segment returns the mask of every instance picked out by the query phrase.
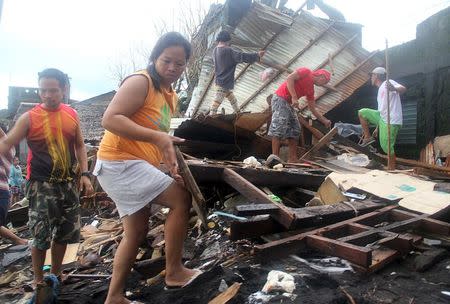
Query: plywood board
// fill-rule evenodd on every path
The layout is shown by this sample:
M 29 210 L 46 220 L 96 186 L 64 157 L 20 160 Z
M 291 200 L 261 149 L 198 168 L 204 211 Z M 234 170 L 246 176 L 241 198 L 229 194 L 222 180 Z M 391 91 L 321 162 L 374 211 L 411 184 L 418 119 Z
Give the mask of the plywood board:
M 77 261 L 78 257 L 79 256 L 77 256 L 80 245 L 80 243 L 74 243 L 72 244 L 68 244 L 67 247 L 62 264 L 63 265 L 69 264 L 73 262 Z M 51 265 L 51 249 L 46 250 L 46 256 L 45 260 L 44 265 Z

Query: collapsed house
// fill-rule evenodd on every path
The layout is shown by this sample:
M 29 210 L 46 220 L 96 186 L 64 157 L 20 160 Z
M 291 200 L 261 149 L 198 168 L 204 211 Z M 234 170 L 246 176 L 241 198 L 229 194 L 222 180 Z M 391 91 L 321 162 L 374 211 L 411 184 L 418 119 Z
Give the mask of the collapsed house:
M 386 157 L 367 148 L 361 147 L 334 128 L 328 132 L 318 129 L 311 121 L 310 113 L 303 108 L 304 120 L 302 124 L 312 137 L 311 144 L 298 148 L 299 163 L 293 164 L 271 157 L 271 143 L 261 130 L 268 118 L 266 98 L 284 79 L 289 70 L 304 65 L 316 68 L 332 65 L 334 72 L 329 88 L 319 88 L 318 108 L 321 113 L 327 113 L 343 102 L 367 81 L 371 70 L 382 63 L 376 52 L 370 54 L 360 46 L 360 25 L 317 18 L 302 10 L 286 14 L 264 5 L 247 1 L 228 1 L 222 10 L 214 6 L 214 18 L 208 19 L 208 42 L 212 41 L 221 26 L 216 20 L 226 20 L 228 29 L 233 29 L 233 42 L 244 50 L 266 49 L 267 64 L 242 65 L 237 69 L 235 94 L 244 113 L 212 116 L 196 115 L 207 111 L 212 100 L 212 64 L 208 55 L 203 60 L 197 88 L 187 111 L 194 118 L 173 120 L 174 135 L 187 139 L 176 148 L 180 172 L 193 198 L 193 207 L 184 256 L 187 266 L 201 268 L 205 272 L 195 283 L 185 288 L 171 292 L 164 291 L 164 220 L 169 210 L 154 207 L 146 240 L 140 249 L 127 284 L 127 298 L 148 303 L 448 303 L 450 230 L 450 168 L 399 158 L 397 171 L 385 172 Z M 63 303 L 103 303 L 107 291 L 114 255 L 123 234 L 123 228 L 114 205 L 92 177 L 97 192 L 90 197 L 82 197 L 82 241 L 70 247 L 64 261 L 67 279 L 62 286 L 59 301 Z M 31 276 L 28 249 L 1 244 L 2 273 L 0 277 L 1 299 L 5 301 L 25 301 L 31 294 L 29 284 Z M 112 96 L 107 94 L 75 105 L 81 116 L 87 115 L 85 127 L 94 143 L 102 127 L 96 122 Z M 18 233 L 25 233 L 24 207 L 11 211 L 10 219 Z M 274 66 L 278 72 L 266 82 L 261 82 L 258 74 L 268 66 Z M 95 164 L 95 150 L 89 156 L 90 171 Z M 225 102 L 225 113 L 232 111 Z

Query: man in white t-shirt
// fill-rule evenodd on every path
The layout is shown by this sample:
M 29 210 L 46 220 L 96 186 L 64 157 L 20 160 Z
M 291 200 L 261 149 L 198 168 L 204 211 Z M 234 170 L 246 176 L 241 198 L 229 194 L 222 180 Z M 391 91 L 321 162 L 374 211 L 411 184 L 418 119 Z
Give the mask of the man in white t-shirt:
M 390 136 L 391 140 L 390 145 L 391 147 L 390 154 L 395 156 L 394 147 L 397 135 L 402 125 L 402 109 L 400 95 L 406 91 L 405 87 L 390 79 L 388 85 L 386 81 L 386 70 L 382 67 L 376 67 L 371 74 L 371 83 L 379 88 L 377 98 L 378 106 L 378 110 L 376 110 L 365 108 L 359 110 L 358 114 L 362 128 L 364 133 L 361 145 L 366 146 L 373 142 L 376 135 L 379 131 L 379 138 L 381 147 L 386 154 L 388 154 L 388 146 L 387 113 L 388 109 L 387 102 L 387 93 L 389 90 L 390 120 Z M 372 135 L 370 133 L 369 128 L 369 124 L 377 126 Z

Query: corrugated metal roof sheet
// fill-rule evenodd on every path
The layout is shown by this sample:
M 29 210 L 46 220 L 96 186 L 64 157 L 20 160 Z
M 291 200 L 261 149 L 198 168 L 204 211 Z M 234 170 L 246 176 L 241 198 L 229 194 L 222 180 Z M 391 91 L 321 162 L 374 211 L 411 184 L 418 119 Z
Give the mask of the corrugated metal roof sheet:
M 331 21 L 315 17 L 308 13 L 303 11 L 293 18 L 261 4 L 255 3 L 247 14 L 233 31 L 237 41 L 248 41 L 247 45 L 255 45 L 259 47 L 240 47 L 245 51 L 256 51 L 267 45 L 264 60 L 270 62 L 282 65 L 290 64 L 284 67 L 292 70 L 303 66 L 313 69 L 321 68 L 331 53 L 333 59 L 334 73 L 329 84 L 336 87 L 340 92 L 333 92 L 322 87 L 316 87 L 317 105 L 319 112 L 326 113 L 350 96 L 357 89 L 369 80 L 369 73 L 373 68 L 382 64 L 382 60 L 361 47 L 359 36 L 348 43 L 354 34 L 359 33 L 359 29 L 352 33 L 348 31 L 340 31 L 331 25 Z M 261 81 L 260 74 L 267 66 L 260 63 L 255 63 L 250 65 L 236 81 L 234 92 L 240 106 L 244 104 L 243 111 L 260 112 L 267 108 L 266 97 L 277 89 L 286 78 L 289 73 L 283 72 L 266 84 Z M 214 83 L 210 85 L 214 68 L 211 56 L 205 56 L 198 86 L 193 96 L 187 111 L 188 115 L 192 115 L 198 112 L 206 112 L 212 103 L 214 95 Z M 232 109 L 228 101 L 224 101 L 221 106 L 225 108 L 226 113 L 232 113 Z M 235 72 L 237 77 L 247 64 L 239 64 Z M 303 113 L 309 114 L 306 108 Z

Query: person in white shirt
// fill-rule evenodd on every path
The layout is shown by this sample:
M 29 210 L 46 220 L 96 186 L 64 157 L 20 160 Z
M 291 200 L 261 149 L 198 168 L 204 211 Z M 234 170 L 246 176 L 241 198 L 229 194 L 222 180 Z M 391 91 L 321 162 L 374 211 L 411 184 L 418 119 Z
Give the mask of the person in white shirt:
M 406 91 L 406 88 L 393 80 L 389 79 L 389 85 L 386 81 L 386 70 L 382 67 L 376 67 L 371 74 L 371 84 L 379 88 L 377 98 L 378 106 L 378 110 L 366 108 L 360 109 L 358 112 L 359 119 L 363 130 L 363 136 L 361 146 L 366 146 L 374 142 L 378 131 L 379 135 L 380 145 L 383 151 L 387 154 L 389 153 L 388 144 L 387 111 L 388 113 L 387 96 L 387 92 L 389 92 L 390 124 L 390 156 L 395 155 L 394 148 L 397 135 L 402 125 L 402 108 L 400 95 Z M 368 124 L 376 126 L 376 128 L 372 135 L 370 133 Z

